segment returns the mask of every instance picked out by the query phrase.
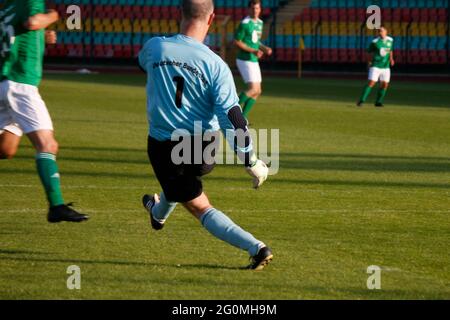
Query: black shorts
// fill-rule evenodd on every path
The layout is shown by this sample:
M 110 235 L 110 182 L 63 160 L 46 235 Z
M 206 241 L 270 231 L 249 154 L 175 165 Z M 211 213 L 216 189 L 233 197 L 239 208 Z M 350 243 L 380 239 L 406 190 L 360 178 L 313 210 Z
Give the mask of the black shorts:
M 204 163 L 204 161 L 200 164 L 193 164 L 193 158 L 191 164 L 174 164 L 171 158 L 172 150 L 179 142 L 169 141 L 159 141 L 149 136 L 148 139 L 148 155 L 155 174 L 162 188 L 167 200 L 171 202 L 177 202 L 182 203 L 190 201 L 196 198 L 202 194 L 203 190 L 201 177 L 210 173 L 214 169 L 215 163 L 211 164 Z M 203 142 L 202 147 L 202 155 L 204 149 L 216 141 Z M 194 158 L 193 148 L 191 154 Z M 194 146 L 193 141 L 190 146 Z

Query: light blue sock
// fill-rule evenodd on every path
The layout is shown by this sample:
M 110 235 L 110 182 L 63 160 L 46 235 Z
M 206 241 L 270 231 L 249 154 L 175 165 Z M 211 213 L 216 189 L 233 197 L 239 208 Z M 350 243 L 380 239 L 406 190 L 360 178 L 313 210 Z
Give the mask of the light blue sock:
M 164 223 L 168 218 L 175 208 L 177 204 L 173 202 L 169 202 L 166 198 L 163 192 L 161 192 L 160 197 L 160 202 L 154 205 L 152 209 L 152 214 L 153 218 L 162 223 Z
M 201 220 L 202 225 L 213 235 L 218 238 L 234 246 L 247 251 L 251 256 L 255 256 L 258 252 L 260 248 L 264 247 L 263 243 L 234 223 L 231 219 L 221 212 L 214 208 L 210 208 L 202 215 Z

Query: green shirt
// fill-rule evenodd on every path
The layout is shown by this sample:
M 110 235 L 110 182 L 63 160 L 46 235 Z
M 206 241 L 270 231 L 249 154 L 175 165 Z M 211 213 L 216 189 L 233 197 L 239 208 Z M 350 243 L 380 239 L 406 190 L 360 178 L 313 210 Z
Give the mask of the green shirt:
M 42 77 L 42 68 L 45 45 L 45 30 L 32 31 L 25 29 L 24 25 L 28 18 L 39 13 L 45 13 L 45 0 L 6 0 L 0 11 L 0 64 L 1 78 L 5 78 L 15 82 L 38 86 Z
M 252 49 L 259 50 L 261 43 L 261 39 L 263 31 L 263 21 L 259 19 L 256 21 L 249 17 L 242 20 L 238 28 L 235 36 L 235 40 L 241 41 L 246 45 Z M 241 60 L 247 61 L 258 62 L 258 57 L 254 54 L 243 50 L 239 50 L 237 58 Z
M 390 36 L 385 39 L 378 37 L 374 39 L 369 47 L 368 52 L 373 54 L 372 67 L 374 67 L 382 69 L 386 69 L 390 68 L 390 60 L 391 54 L 393 50 L 393 46 L 394 40 Z

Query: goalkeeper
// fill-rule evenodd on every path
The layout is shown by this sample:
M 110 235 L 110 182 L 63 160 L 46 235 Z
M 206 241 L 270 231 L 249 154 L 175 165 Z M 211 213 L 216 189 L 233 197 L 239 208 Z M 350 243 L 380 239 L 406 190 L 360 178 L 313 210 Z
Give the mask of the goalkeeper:
M 187 163 L 177 164 L 171 156 L 179 142 L 171 140 L 173 132 L 181 130 L 188 133 L 188 139 L 193 138 L 197 128 L 200 124 L 203 133 L 219 131 L 232 132 L 234 136 L 229 141 L 241 160 L 245 163 L 246 170 L 253 179 L 253 184 L 256 189 L 267 179 L 268 168 L 253 152 L 251 138 L 247 129 L 247 123 L 242 114 L 232 73 L 224 61 L 203 44 L 214 17 L 214 6 L 212 0 L 183 0 L 181 5 L 183 17 L 181 24 L 181 33 L 172 37 L 156 37 L 149 40 L 144 46 L 139 55 L 139 64 L 147 74 L 147 111 L 149 120 L 148 155 L 155 174 L 163 190 L 159 195 L 144 195 L 143 204 L 149 213 L 152 227 L 156 230 L 161 230 L 178 203 L 182 204 L 186 209 L 200 221 L 204 228 L 214 236 L 249 253 L 252 261 L 248 268 L 261 271 L 273 258 L 271 250 L 263 243 L 237 225 L 225 214 L 212 206 L 203 190 L 201 177 L 211 172 L 214 166 L 203 158 L 204 151 L 215 141 L 193 150 L 192 159 L 202 158 L 200 165 L 195 161 Z M 195 147 L 196 142 L 190 144 Z M 240 132 L 244 137 L 239 137 Z

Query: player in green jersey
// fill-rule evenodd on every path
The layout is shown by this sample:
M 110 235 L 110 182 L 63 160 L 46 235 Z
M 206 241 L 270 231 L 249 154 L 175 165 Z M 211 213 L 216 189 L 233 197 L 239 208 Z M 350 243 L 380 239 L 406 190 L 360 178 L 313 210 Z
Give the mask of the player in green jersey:
M 388 36 L 388 31 L 386 27 L 382 26 L 379 31 L 379 37 L 375 38 L 369 46 L 368 51 L 371 60 L 369 62 L 370 67 L 369 72 L 369 83 L 364 89 L 363 93 L 357 105 L 361 108 L 369 96 L 373 88 L 379 80 L 380 82 L 380 86 L 375 105 L 377 107 L 384 107 L 383 103 L 389 84 L 391 76 L 391 71 L 390 67 L 395 65 L 393 47 L 394 49 L 394 39 Z
M 36 150 L 36 167 L 47 196 L 49 203 L 48 221 L 52 223 L 63 221 L 79 222 L 88 219 L 87 215 L 80 214 L 65 204 L 61 192 L 59 171 L 56 161 L 56 155 L 58 151 L 58 144 L 54 138 L 52 121 L 45 104 L 40 95 L 38 89 L 42 77 L 43 59 L 46 39 L 51 42 L 56 42 L 55 34 L 50 32 L 46 34 L 45 29 L 58 20 L 58 13 L 53 10 L 45 11 L 45 0 L 6 0 L 0 8 L 0 159 L 10 159 L 15 155 L 23 132 L 28 137 Z
M 243 114 L 247 118 L 256 101 L 262 92 L 261 84 L 262 80 L 261 72 L 258 60 L 265 54 L 269 56 L 272 54 L 272 49 L 262 44 L 261 39 L 263 31 L 263 21 L 259 18 L 262 11 L 260 0 L 249 0 L 249 16 L 242 20 L 235 35 L 235 43 L 239 50 L 236 63 L 244 82 L 248 85 L 247 91 L 241 93 L 239 102 L 243 110 Z

